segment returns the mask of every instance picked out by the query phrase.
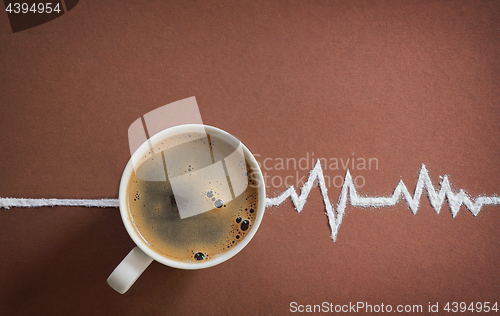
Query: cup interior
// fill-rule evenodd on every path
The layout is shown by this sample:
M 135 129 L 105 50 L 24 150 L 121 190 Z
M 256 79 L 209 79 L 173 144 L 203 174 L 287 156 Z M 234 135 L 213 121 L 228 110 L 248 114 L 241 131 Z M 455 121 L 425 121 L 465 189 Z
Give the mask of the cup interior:
M 139 235 L 133 224 L 129 210 L 127 198 L 127 187 L 134 168 L 134 162 L 150 149 L 150 144 L 155 144 L 164 139 L 180 134 L 198 131 L 203 128 L 207 134 L 229 137 L 237 140 L 235 137 L 224 131 L 215 127 L 196 124 L 189 124 L 176 126 L 162 131 L 156 134 L 140 146 L 132 156 L 124 170 L 120 183 L 119 194 L 119 206 L 122 219 L 125 227 L 128 233 L 137 246 L 146 254 L 155 260 L 165 265 L 182 269 L 200 269 L 210 267 L 226 261 L 238 253 L 248 244 L 255 234 L 259 227 L 262 220 L 265 209 L 265 203 L 266 197 L 264 180 L 258 164 L 255 158 L 245 145 L 241 143 L 247 161 L 252 169 L 258 184 L 258 196 L 259 194 L 256 216 L 251 230 L 236 246 L 216 257 L 206 261 L 200 262 L 181 262 L 162 255 L 156 252 L 149 247 Z

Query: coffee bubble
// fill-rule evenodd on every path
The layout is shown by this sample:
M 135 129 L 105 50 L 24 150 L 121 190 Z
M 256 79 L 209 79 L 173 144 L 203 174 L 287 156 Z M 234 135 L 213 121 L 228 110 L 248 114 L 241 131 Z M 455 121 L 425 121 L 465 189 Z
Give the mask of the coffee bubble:
M 201 252 L 197 252 L 194 256 L 194 259 L 198 261 L 205 259 L 205 254 Z
M 248 220 L 244 220 L 241 224 L 240 228 L 241 228 L 242 231 L 247 231 L 249 227 L 250 223 Z
M 221 208 L 224 204 L 222 199 L 219 199 L 214 202 L 214 206 L 217 208 Z

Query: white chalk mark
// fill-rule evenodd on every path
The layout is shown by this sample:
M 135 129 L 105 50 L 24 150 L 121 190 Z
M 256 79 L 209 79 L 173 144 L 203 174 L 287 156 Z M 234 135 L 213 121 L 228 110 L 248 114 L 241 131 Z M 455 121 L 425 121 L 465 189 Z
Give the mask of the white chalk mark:
M 119 207 L 118 199 L 42 199 L 14 198 L 0 198 L 0 208 L 10 209 L 12 207 L 25 207 L 29 208 L 36 207 L 59 206 L 73 206 L 96 207 Z
M 445 199 L 447 199 L 453 218 L 458 214 L 461 205 L 465 205 L 470 212 L 475 216 L 479 213 L 483 205 L 500 205 L 500 198 L 495 196 L 489 197 L 477 197 L 474 203 L 462 189 L 458 193 L 454 193 L 451 188 L 447 175 L 442 178 L 440 192 L 435 191 L 427 171 L 424 164 L 421 167 L 413 197 L 410 194 L 403 181 L 399 182 L 391 196 L 385 197 L 368 197 L 358 195 L 349 170 L 347 170 L 335 212 L 333 207 L 329 199 L 327 190 L 320 161 L 317 161 L 316 165 L 310 172 L 309 178 L 302 188 L 300 196 L 298 196 L 293 186 L 291 186 L 276 198 L 266 198 L 266 206 L 278 206 L 289 197 L 298 213 L 301 212 L 315 181 L 317 180 L 322 194 L 331 231 L 331 238 L 335 241 L 343 218 L 348 201 L 352 206 L 359 207 L 387 207 L 396 205 L 402 196 L 405 200 L 411 211 L 415 215 L 419 207 L 420 199 L 425 188 L 431 205 L 438 215 Z
M 457 193 L 453 193 L 447 175 L 443 176 L 441 182 L 441 189 L 437 192 L 434 188 L 424 164 L 421 167 L 413 197 L 410 194 L 403 181 L 399 182 L 391 196 L 385 197 L 371 197 L 358 195 L 352 178 L 348 169 L 347 171 L 336 208 L 330 202 L 320 161 L 317 161 L 316 165 L 310 172 L 308 180 L 302 187 L 300 197 L 292 186 L 275 198 L 266 198 L 266 207 L 278 206 L 288 198 L 290 198 L 297 212 L 301 212 L 315 181 L 317 180 L 322 194 L 331 231 L 331 237 L 335 242 L 348 202 L 355 207 L 388 207 L 396 205 L 402 196 L 413 214 L 417 213 L 424 188 L 426 189 L 428 198 L 432 206 L 438 215 L 446 198 L 453 217 L 453 219 L 458 213 L 462 204 L 469 210 L 476 217 L 484 205 L 500 205 L 500 197 L 494 196 L 490 197 L 482 196 L 476 198 L 474 202 L 469 198 L 465 191 L 461 190 Z M 15 198 L 0 198 L 0 208 L 23 207 L 70 206 L 99 207 L 119 207 L 118 199 L 37 199 Z

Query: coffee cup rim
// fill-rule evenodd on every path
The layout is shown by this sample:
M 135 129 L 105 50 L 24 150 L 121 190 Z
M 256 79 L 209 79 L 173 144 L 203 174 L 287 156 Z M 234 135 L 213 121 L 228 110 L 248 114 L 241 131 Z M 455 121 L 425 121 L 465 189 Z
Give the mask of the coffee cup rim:
M 186 124 L 172 127 L 159 132 L 146 141 L 137 149 L 129 160 L 123 172 L 119 188 L 119 207 L 122 220 L 127 232 L 134 242 L 146 255 L 163 264 L 171 267 L 190 270 L 208 268 L 219 264 L 231 258 L 241 251 L 250 241 L 254 236 L 262 221 L 265 209 L 266 194 L 264 181 L 260 167 L 254 156 L 246 146 L 240 141 L 246 156 L 254 171 L 253 173 L 257 178 L 259 185 L 258 190 L 259 198 L 257 206 L 257 213 L 250 232 L 235 246 L 229 250 L 207 261 L 201 262 L 183 262 L 171 259 L 158 253 L 150 248 L 139 235 L 132 223 L 128 207 L 127 196 L 127 187 L 134 168 L 134 161 L 149 149 L 150 144 L 154 144 L 166 138 L 176 135 L 200 130 L 200 128 L 204 128 L 209 134 L 222 134 L 232 137 L 236 137 L 223 130 L 213 126 L 198 124 Z

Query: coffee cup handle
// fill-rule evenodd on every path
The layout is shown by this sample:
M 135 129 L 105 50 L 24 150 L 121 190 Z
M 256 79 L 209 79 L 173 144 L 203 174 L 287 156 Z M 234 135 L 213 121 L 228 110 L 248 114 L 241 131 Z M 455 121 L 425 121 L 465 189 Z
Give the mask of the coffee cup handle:
M 115 269 L 107 279 L 108 284 L 115 290 L 121 294 L 124 294 L 134 283 L 145 270 L 151 263 L 153 259 L 144 253 L 139 247 L 134 247 L 129 253 Z

